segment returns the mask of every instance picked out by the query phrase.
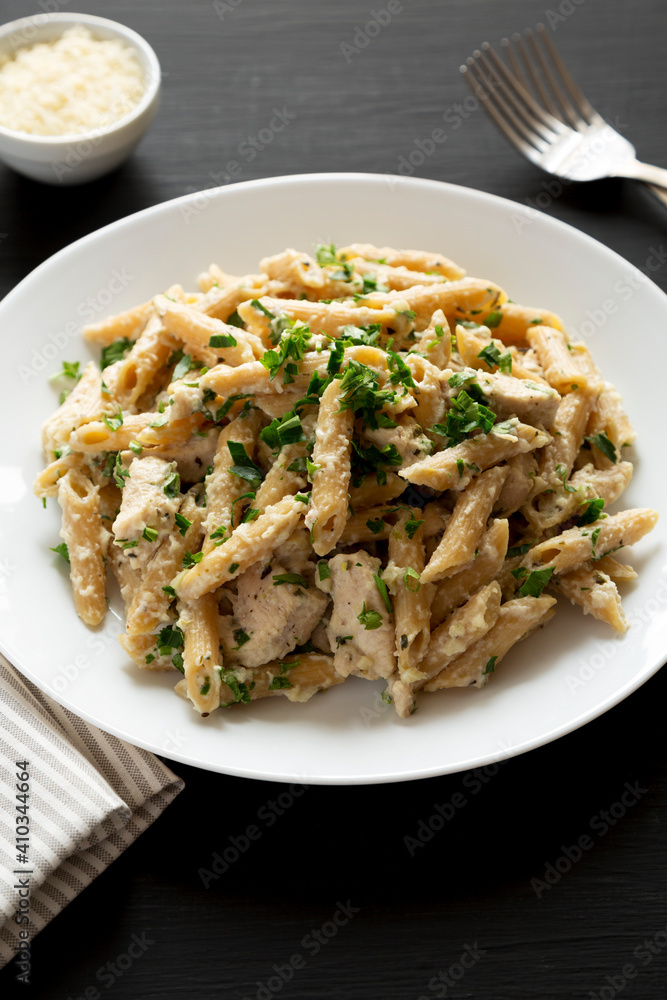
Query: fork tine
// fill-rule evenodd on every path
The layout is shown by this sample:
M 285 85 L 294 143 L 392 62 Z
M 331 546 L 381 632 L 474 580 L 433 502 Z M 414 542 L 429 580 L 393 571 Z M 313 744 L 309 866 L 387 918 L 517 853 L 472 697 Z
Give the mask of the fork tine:
M 560 118 L 559 113 L 543 83 L 542 79 L 536 71 L 524 40 L 517 32 L 512 37 L 514 43 L 521 55 L 527 70 L 528 76 L 533 86 L 549 113 L 555 118 Z
M 536 131 L 549 141 L 553 141 L 556 135 L 562 133 L 565 127 L 561 121 L 553 117 L 537 104 L 532 95 L 520 81 L 511 74 L 503 61 L 488 43 L 484 43 L 482 47 L 485 54 L 484 58 L 488 56 L 486 63 L 499 72 L 514 90 L 515 94 L 509 93 L 512 101 Z M 503 44 L 508 40 L 504 39 Z
M 548 142 L 535 132 L 517 116 L 497 87 L 496 82 L 491 75 L 487 75 L 482 65 L 482 55 L 480 50 L 475 50 L 472 58 L 468 60 L 468 64 L 475 70 L 482 85 L 486 88 L 488 101 L 496 107 L 512 125 L 515 131 L 540 152 L 544 152 L 548 147 Z
M 515 51 L 509 39 L 504 38 L 500 41 L 510 65 L 516 81 L 520 82 L 526 92 L 529 92 L 529 85 L 524 72 L 520 64 Z
M 566 68 L 555 46 L 547 33 L 544 24 L 538 24 L 537 29 L 542 42 L 546 49 L 573 101 L 575 107 L 580 115 L 588 124 L 601 123 L 603 119 L 590 103 L 577 84 L 575 80 Z
M 575 111 L 563 90 L 559 85 L 541 49 L 533 32 L 528 29 L 526 34 L 535 57 L 543 74 L 562 109 L 562 115 L 574 128 L 585 127 L 586 123 Z
M 535 146 L 525 140 L 509 123 L 505 114 L 498 110 L 494 103 L 496 96 L 492 90 L 487 79 L 474 59 L 470 57 L 465 65 L 460 66 L 460 70 L 468 82 L 474 94 L 508 140 L 525 156 L 535 163 L 540 154 Z
M 488 75 L 488 78 L 494 82 L 497 93 L 501 93 L 517 114 L 515 125 L 518 129 L 521 118 L 525 124 L 521 124 L 521 130 L 529 141 L 533 142 L 535 137 L 539 136 L 547 142 L 553 141 L 557 134 L 550 130 L 535 116 L 530 114 L 529 109 L 517 98 L 516 94 L 507 84 L 501 75 L 494 75 L 495 66 L 491 62 L 487 54 L 495 54 L 488 43 L 484 43 L 480 54 L 477 60 L 479 67 L 483 66 Z M 511 85 L 517 84 L 500 61 L 496 60 L 500 69 L 505 71 L 503 75 L 507 76 Z

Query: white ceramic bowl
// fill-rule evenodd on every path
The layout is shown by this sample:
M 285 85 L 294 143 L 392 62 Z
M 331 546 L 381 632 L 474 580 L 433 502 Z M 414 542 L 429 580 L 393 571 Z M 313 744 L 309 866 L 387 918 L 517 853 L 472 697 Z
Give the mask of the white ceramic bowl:
M 81 133 L 52 136 L 35 135 L 0 126 L 0 159 L 20 173 L 44 183 L 72 185 L 90 181 L 111 171 L 127 158 L 150 124 L 158 109 L 160 89 L 160 66 L 155 52 L 142 37 L 122 24 L 93 15 L 73 13 L 37 14 L 13 21 L 0 27 L 0 54 L 13 55 L 18 49 L 40 42 L 47 42 L 57 38 L 72 25 L 82 25 L 89 28 L 94 37 L 101 39 L 117 39 L 129 45 L 134 51 L 145 75 L 146 89 L 141 99 L 131 112 L 109 125 Z

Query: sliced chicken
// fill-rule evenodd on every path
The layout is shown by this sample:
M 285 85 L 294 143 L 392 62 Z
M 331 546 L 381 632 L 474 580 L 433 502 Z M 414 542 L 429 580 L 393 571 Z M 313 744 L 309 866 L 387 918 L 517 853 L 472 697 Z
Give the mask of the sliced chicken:
M 155 553 L 157 547 L 174 530 L 174 515 L 179 509 L 181 497 L 177 490 L 173 497 L 165 493 L 165 485 L 169 488 L 175 465 L 156 457 L 133 458 L 122 492 L 121 506 L 112 528 L 115 539 L 136 570 L 143 568 Z
M 237 595 L 233 597 L 234 615 L 229 625 L 238 645 L 240 632 L 249 637 L 235 651 L 235 659 L 246 667 L 257 667 L 271 660 L 282 658 L 297 646 L 305 643 L 318 623 L 328 603 L 328 597 L 312 585 L 307 588 L 295 583 L 276 583 L 276 578 L 289 572 L 276 560 L 271 563 L 257 562 L 238 578 Z
M 403 417 L 399 425 L 393 428 L 364 429 L 364 436 L 367 441 L 381 450 L 388 445 L 394 445 L 401 457 L 402 461 L 401 468 L 406 468 L 428 456 L 432 450 L 432 443 L 426 436 L 415 419 L 411 417 Z
M 561 398 L 558 392 L 550 386 L 527 379 L 520 379 L 500 373 L 486 373 L 479 370 L 467 368 L 462 374 L 469 374 L 475 377 L 468 382 L 464 382 L 461 388 L 466 389 L 472 383 L 479 386 L 487 399 L 487 404 L 501 421 L 515 415 L 523 422 L 534 426 L 539 424 L 548 429 L 553 423 Z M 450 398 L 458 394 L 460 388 L 449 386 L 449 379 L 454 373 L 448 369 L 443 372 L 441 383 L 445 395 Z
M 330 577 L 318 581 L 318 586 L 333 596 L 333 609 L 327 632 L 334 656 L 334 664 L 337 671 L 344 676 L 353 674 L 372 680 L 389 677 L 396 669 L 394 622 L 386 607 L 373 575 L 380 574 L 380 560 L 361 550 L 348 554 L 339 554 L 328 561 Z

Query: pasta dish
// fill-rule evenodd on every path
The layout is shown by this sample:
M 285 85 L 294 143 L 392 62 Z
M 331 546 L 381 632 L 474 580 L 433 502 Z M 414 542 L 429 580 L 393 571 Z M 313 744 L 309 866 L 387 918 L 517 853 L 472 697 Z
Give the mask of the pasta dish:
M 63 362 L 61 404 L 42 429 L 46 466 L 34 485 L 38 497 L 56 498 L 62 510 L 62 543 L 53 548 L 68 561 L 76 612 L 87 625 L 99 625 L 107 609 L 107 570 L 115 577 L 126 608 L 125 652 L 140 669 L 179 672 L 176 688 L 201 713 L 277 694 L 300 702 L 353 676 L 386 683 L 382 697 L 404 718 L 414 711 L 418 694 L 454 687 L 484 687 L 512 646 L 554 617 L 558 593 L 620 633 L 627 629 L 617 586 L 637 576 L 618 554 L 653 528 L 658 513 L 646 508 L 607 513 L 633 476 L 626 450 L 635 437 L 618 392 L 601 374 L 584 342 L 573 342 L 555 313 L 514 303 L 496 283 L 468 276 L 458 265 L 437 253 L 357 245 L 318 245 L 313 256 L 290 249 L 261 261 L 259 273 L 233 277 L 213 263 L 192 293 L 176 285 L 128 311 L 84 328 L 84 338 L 101 348 L 101 363 Z

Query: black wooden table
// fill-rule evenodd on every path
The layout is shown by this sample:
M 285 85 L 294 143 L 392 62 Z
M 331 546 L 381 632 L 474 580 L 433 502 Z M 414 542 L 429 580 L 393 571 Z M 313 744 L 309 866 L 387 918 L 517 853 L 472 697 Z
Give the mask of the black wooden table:
M 662 1000 L 667 994 L 667 919 L 663 841 L 667 817 L 667 783 L 663 734 L 667 676 L 663 672 L 613 711 L 565 739 L 484 772 L 371 788 L 311 788 L 297 796 L 282 786 L 221 776 L 173 765 L 188 787 L 151 829 L 35 940 L 33 987 L 16 986 L 11 966 L 0 975 L 1 994 L 50 998 L 262 998 L 474 998 L 478 1000 L 538 1000 L 623 997 Z M 478 44 L 546 20 L 583 89 L 603 114 L 622 125 L 646 161 L 667 165 L 667 100 L 663 80 L 667 10 L 662 0 L 554 0 L 551 9 L 537 0 L 376 0 L 215 0 L 75 0 L 73 8 L 122 20 L 146 36 L 156 49 L 164 71 L 164 98 L 159 116 L 134 158 L 114 175 L 80 188 L 41 187 L 0 168 L 1 294 L 52 253 L 84 234 L 142 208 L 213 184 L 231 158 L 241 162 L 240 180 L 298 172 L 352 170 L 392 173 L 449 113 L 447 139 L 418 169 L 418 175 L 469 185 L 544 209 L 607 244 L 640 268 L 654 255 L 662 262 L 651 277 L 666 289 L 665 214 L 645 190 L 629 182 L 604 182 L 551 195 L 543 177 L 504 143 L 481 111 L 473 111 L 457 67 Z M 251 158 L 247 140 L 265 126 L 276 108 L 289 110 L 295 119 Z M 2 21 L 59 5 L 1 0 Z M 427 840 L 428 820 L 443 815 L 457 794 L 467 802 Z M 236 842 L 239 857 L 225 872 L 215 858 Z M 247 848 L 242 838 L 252 823 L 262 832 Z M 384 22 L 381 30 L 364 31 L 371 18 Z M 131 965 L 123 958 L 134 939 Z

